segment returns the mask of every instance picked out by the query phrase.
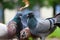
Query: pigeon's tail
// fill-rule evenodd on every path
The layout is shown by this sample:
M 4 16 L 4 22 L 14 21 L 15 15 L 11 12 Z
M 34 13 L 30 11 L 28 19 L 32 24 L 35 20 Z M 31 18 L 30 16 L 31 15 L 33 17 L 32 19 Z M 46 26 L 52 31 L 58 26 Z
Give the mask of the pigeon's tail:
M 60 28 L 60 13 L 55 16 L 56 21 L 55 25 L 59 26 Z

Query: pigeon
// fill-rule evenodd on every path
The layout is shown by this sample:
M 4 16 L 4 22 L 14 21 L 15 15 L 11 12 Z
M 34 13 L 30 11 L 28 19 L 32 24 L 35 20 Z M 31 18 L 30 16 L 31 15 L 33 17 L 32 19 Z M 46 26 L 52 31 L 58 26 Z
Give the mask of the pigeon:
M 17 36 L 20 40 L 20 32 L 22 29 L 22 25 L 20 16 L 22 15 L 16 14 L 16 16 L 10 21 L 9 21 L 7 25 L 0 23 L 0 32 L 1 30 L 0 35 L 1 33 L 0 38 L 5 38 L 10 39 L 14 37 L 16 34 Z
M 38 36 L 42 39 L 40 40 L 45 40 L 45 36 L 46 37 L 53 32 L 54 32 L 55 28 L 56 30 L 56 25 L 54 25 L 57 21 L 56 20 L 58 19 L 54 18 L 50 18 L 44 19 L 39 19 L 35 18 L 34 14 L 33 13 L 29 13 L 28 16 L 28 26 L 30 30 L 33 35 Z
M 20 31 L 24 28 L 22 27 L 21 18 L 22 14 L 17 13 L 16 16 L 12 19 L 13 20 L 9 22 L 15 21 L 13 22 L 17 23 L 15 24 L 16 26 L 16 34 L 19 40 L 20 38 Z
M 10 21 L 8 23 L 6 26 L 7 26 L 7 29 L 8 33 L 7 34 L 9 39 L 13 38 L 15 35 L 19 38 L 17 39 L 20 39 L 20 31 L 21 31 L 23 27 L 22 28 L 21 17 L 23 15 L 19 14 L 15 14 L 17 15 Z

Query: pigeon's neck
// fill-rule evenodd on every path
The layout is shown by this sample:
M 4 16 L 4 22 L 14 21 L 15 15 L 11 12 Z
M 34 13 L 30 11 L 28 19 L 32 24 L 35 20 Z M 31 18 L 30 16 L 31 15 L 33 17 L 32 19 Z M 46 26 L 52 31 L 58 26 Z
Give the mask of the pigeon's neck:
M 19 16 L 15 16 L 13 20 L 14 21 L 17 23 L 21 22 L 21 20 Z
M 22 28 L 21 18 L 19 16 L 15 16 L 13 20 L 14 21 L 15 21 L 17 26 L 16 29 L 18 30 L 17 33 L 21 30 L 22 30 L 23 26 Z
M 28 21 L 28 25 L 30 29 L 34 29 L 35 28 L 37 24 L 37 20 L 34 18 L 30 18 Z

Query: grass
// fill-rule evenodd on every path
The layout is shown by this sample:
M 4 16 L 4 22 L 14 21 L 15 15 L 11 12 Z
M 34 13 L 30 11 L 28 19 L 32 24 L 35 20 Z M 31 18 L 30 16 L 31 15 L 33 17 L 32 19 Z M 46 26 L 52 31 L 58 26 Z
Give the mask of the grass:
M 60 28 L 58 26 L 55 31 L 50 35 L 48 37 L 52 38 L 57 37 L 55 38 L 60 38 Z

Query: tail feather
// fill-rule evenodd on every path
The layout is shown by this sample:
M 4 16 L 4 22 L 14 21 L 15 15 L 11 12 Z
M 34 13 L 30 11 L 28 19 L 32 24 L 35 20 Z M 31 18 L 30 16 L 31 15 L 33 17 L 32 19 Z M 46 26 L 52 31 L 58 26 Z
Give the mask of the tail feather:
M 60 27 L 60 13 L 55 16 L 55 17 L 57 21 L 55 24 L 56 25 Z

